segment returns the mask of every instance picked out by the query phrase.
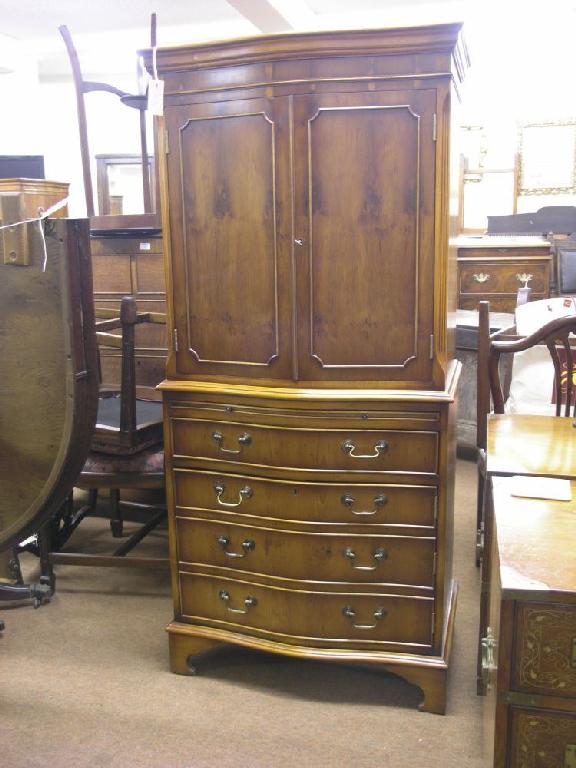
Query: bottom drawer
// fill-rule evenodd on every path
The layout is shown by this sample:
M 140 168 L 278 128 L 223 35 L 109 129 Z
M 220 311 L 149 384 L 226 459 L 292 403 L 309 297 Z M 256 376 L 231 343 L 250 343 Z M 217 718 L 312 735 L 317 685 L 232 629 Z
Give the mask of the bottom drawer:
M 487 295 L 489 294 L 475 296 L 468 295 L 466 296 L 460 295 L 458 308 L 469 310 L 477 310 L 479 301 L 487 299 L 490 303 L 490 308 L 491 312 L 515 313 L 514 312 L 518 302 L 517 294 Z M 540 300 L 548 298 L 548 294 L 530 294 L 530 301 Z
M 512 708 L 510 713 L 512 734 L 507 768 L 576 768 L 576 715 L 558 712 Z
M 367 643 L 381 644 L 387 651 L 389 645 L 406 646 L 405 650 L 431 646 L 434 599 L 365 593 L 296 590 L 217 576 L 180 572 L 181 609 L 184 617 L 197 623 L 208 622 L 237 632 L 239 628 L 278 640 L 283 638 L 309 641 L 346 643 L 362 647 Z

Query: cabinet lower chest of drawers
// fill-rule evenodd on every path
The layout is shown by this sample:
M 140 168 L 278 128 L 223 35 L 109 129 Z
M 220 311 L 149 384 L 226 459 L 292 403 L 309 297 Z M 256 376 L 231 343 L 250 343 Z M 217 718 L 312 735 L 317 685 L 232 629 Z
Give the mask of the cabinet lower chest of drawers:
M 576 567 L 573 549 L 576 536 L 576 519 L 573 501 L 558 501 L 513 497 L 510 478 L 493 478 L 493 507 L 488 588 L 489 598 L 488 627 L 481 641 L 482 683 L 486 695 L 484 725 L 486 765 L 496 768 L 571 768 L 576 765 Z M 576 494 L 576 482 L 572 480 L 572 499 Z
M 444 392 L 415 393 L 296 390 L 188 382 L 181 386 L 163 383 L 171 553 L 175 618 L 168 628 L 172 670 L 184 674 L 194 673 L 199 656 L 221 644 L 237 644 L 265 651 L 332 661 L 381 665 L 420 687 L 425 695 L 420 709 L 443 713 L 457 589 L 451 577 L 451 556 L 454 434 L 452 402 L 458 376 L 455 367 L 451 388 Z

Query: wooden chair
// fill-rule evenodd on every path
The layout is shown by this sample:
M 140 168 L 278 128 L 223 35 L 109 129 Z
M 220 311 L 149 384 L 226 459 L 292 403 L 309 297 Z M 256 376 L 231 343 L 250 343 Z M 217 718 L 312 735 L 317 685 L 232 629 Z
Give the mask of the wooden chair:
M 96 338 L 99 349 L 103 347 L 121 349 L 121 385 L 118 392 L 107 388 L 100 392 L 95 430 L 90 452 L 76 483 L 77 488 L 88 490 L 88 502 L 75 511 L 71 497 L 59 516 L 52 519 L 40 536 L 42 543 L 41 550 L 42 572 L 53 586 L 55 581 L 52 565 L 59 563 L 106 566 L 125 565 L 153 567 L 167 563 L 167 559 L 124 557 L 152 530 L 166 517 L 165 504 L 154 504 L 121 498 L 121 490 L 164 490 L 164 456 L 162 440 L 162 405 L 160 401 L 145 400 L 137 396 L 134 348 L 135 327 L 142 323 L 165 323 L 165 315 L 158 313 L 138 313 L 135 300 L 131 297 L 123 297 L 119 317 L 110 317 L 112 310 L 97 310 L 98 316 L 109 315 L 96 322 Z M 114 538 L 123 536 L 123 508 L 151 513 L 149 519 L 119 547 L 111 555 L 99 556 L 61 551 L 71 535 L 85 517 L 94 514 L 100 489 L 106 489 L 109 493 L 110 527 Z M 120 335 L 110 332 L 119 328 L 123 331 Z
M 483 300 L 479 305 L 479 325 L 477 379 L 477 439 L 478 461 L 477 530 L 476 561 L 480 564 L 484 543 L 484 511 L 486 500 L 486 474 L 487 418 L 489 413 L 504 413 L 512 375 L 512 367 L 508 365 L 504 374 L 501 363 L 503 355 L 512 355 L 543 344 L 548 350 L 553 365 L 554 377 L 550 384 L 555 390 L 555 416 L 572 417 L 576 415 L 574 376 L 576 364 L 576 351 L 570 343 L 570 334 L 576 334 L 576 317 L 570 316 L 553 320 L 528 336 L 518 336 L 514 326 L 490 334 L 489 302 Z

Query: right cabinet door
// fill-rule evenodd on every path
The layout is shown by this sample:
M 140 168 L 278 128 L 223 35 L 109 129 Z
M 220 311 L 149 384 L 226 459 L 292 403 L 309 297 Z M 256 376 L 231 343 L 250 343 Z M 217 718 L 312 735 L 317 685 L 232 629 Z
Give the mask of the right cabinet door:
M 434 323 L 435 216 L 436 90 L 407 89 L 303 96 L 294 97 L 294 249 L 297 275 L 298 369 L 301 380 L 322 381 L 393 381 L 399 386 L 425 387 L 431 385 Z

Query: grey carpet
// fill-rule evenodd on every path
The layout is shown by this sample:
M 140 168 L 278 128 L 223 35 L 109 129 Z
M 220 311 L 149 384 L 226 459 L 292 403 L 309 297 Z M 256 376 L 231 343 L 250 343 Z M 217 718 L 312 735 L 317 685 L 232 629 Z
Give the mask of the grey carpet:
M 454 570 L 460 589 L 447 716 L 417 712 L 420 691 L 399 678 L 378 671 L 295 660 L 231 648 L 209 660 L 198 677 L 182 677 L 169 673 L 167 635 L 163 632 L 172 615 L 168 572 L 57 566 L 58 590 L 51 603 L 37 610 L 25 606 L 1 612 L 7 626 L 0 640 L 0 764 L 9 768 L 261 768 L 480 768 L 482 700 L 475 695 L 475 665 L 480 575 L 474 564 L 476 465 L 460 460 L 457 467 Z M 105 522 L 87 520 L 76 534 L 78 542 L 92 534 L 92 552 L 111 543 Z M 163 532 L 156 532 L 139 547 L 139 554 L 161 554 L 166 543 Z M 28 575 L 37 565 L 31 555 L 22 557 Z

